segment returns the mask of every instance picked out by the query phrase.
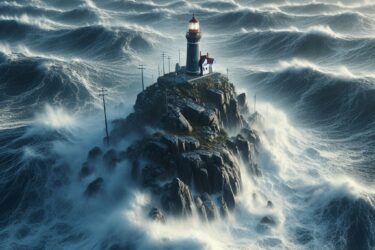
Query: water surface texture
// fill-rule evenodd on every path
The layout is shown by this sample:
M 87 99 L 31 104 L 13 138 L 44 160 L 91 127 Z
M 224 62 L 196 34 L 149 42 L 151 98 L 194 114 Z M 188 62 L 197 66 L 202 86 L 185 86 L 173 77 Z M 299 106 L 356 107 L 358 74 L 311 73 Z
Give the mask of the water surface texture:
M 339 249 L 360 250 L 375 249 L 375 4 L 370 0 L 331 0 L 319 1 L 291 0 L 203 0 L 189 1 L 156 0 L 142 1 L 120 0 L 6 0 L 0 2 L 0 249 L 253 249 Z M 260 179 L 244 174 L 243 192 L 237 198 L 237 208 L 226 221 L 219 220 L 209 224 L 200 222 L 198 218 L 170 220 L 164 225 L 154 223 L 147 219 L 151 197 L 132 181 L 127 166 L 118 167 L 115 173 L 102 173 L 106 181 L 106 193 L 96 199 L 85 199 L 83 193 L 89 180 L 80 181 L 77 175 L 90 147 L 103 144 L 104 126 L 99 89 L 105 87 L 108 91 L 107 102 L 108 116 L 111 120 L 128 115 L 141 88 L 139 64 L 146 64 L 145 76 L 146 86 L 156 81 L 159 66 L 162 72 L 161 52 L 165 51 L 171 58 L 171 71 L 179 60 L 184 64 L 186 45 L 185 33 L 188 21 L 193 13 L 200 19 L 202 31 L 201 50 L 216 58 L 216 70 L 225 73 L 229 67 L 229 77 L 240 91 L 247 91 L 251 110 L 253 95 L 257 95 L 257 109 L 265 118 L 264 132 L 261 136 L 265 150 L 257 157 L 263 175 Z M 268 214 L 276 218 L 278 224 L 272 229 L 260 230 L 257 226 L 260 219 Z M 264 209 L 268 198 L 274 202 L 274 209 Z M 167 59 L 164 71 L 170 71 Z

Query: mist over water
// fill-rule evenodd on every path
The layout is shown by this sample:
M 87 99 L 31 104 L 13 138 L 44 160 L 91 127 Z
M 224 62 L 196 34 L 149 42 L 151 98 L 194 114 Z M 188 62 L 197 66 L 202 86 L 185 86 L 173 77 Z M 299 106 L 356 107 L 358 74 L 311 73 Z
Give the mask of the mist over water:
M 337 0 L 315 1 L 293 0 L 254 0 L 188 1 L 154 0 L 147 1 L 113 0 L 84 1 L 72 0 L 18 0 L 0 2 L 0 249 L 318 249 L 375 249 L 375 73 L 375 4 L 371 1 Z M 122 161 L 111 174 L 98 161 L 95 166 L 98 174 L 105 179 L 105 192 L 94 199 L 84 198 L 83 193 L 88 183 L 98 176 L 79 181 L 79 172 L 89 150 L 96 145 L 103 146 L 104 126 L 99 89 L 104 87 L 108 90 L 107 105 L 110 120 L 128 115 L 141 88 L 138 64 L 146 64 L 146 86 L 157 80 L 158 64 L 162 70 L 161 51 L 171 56 L 171 71 L 179 60 L 179 48 L 183 65 L 186 47 L 185 30 L 192 13 L 196 13 L 201 23 L 202 31 L 201 50 L 211 54 L 217 63 L 216 70 L 224 73 L 229 68 L 229 77 L 239 91 L 247 91 L 250 109 L 253 109 L 252 96 L 257 95 L 257 109 L 264 117 L 264 127 L 259 127 L 264 148 L 257 158 L 263 177 L 255 178 L 243 171 L 243 191 L 236 199 L 237 207 L 227 220 L 219 220 L 209 224 L 200 222 L 198 216 L 188 219 L 170 219 L 165 225 L 152 223 L 146 216 L 153 203 L 151 194 L 141 190 L 131 178 L 129 164 Z M 259 227 L 259 220 L 266 215 L 276 217 L 276 227 Z M 136 138 L 129 136 L 119 147 L 125 148 Z M 266 208 L 268 200 L 272 200 L 274 208 Z M 166 60 L 166 73 L 170 69 Z

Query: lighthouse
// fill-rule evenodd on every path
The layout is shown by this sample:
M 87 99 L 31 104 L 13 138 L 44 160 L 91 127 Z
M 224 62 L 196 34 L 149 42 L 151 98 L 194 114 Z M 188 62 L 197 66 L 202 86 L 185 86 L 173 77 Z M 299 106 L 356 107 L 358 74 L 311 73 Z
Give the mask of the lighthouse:
M 200 73 L 200 68 L 199 63 L 200 59 L 199 40 L 200 42 L 201 36 L 200 25 L 198 20 L 193 13 L 193 18 L 189 21 L 188 25 L 188 29 L 186 34 L 187 44 L 187 50 L 186 69 L 186 73 L 192 75 L 199 75 Z

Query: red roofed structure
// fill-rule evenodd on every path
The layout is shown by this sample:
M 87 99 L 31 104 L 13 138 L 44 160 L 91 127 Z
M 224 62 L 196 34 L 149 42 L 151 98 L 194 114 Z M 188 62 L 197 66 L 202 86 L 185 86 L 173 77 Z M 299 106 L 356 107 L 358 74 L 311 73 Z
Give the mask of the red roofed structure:
M 200 75 L 205 75 L 213 72 L 213 70 L 214 58 L 210 58 L 208 52 L 206 55 L 202 55 L 200 52 L 199 68 L 200 66 Z

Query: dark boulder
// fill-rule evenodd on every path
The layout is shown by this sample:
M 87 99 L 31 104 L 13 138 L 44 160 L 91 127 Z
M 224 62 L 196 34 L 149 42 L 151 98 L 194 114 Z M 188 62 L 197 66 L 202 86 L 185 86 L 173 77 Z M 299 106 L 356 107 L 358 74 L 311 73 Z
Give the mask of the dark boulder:
M 184 103 L 182 111 L 183 115 L 190 121 L 194 123 L 199 123 L 200 121 L 201 114 L 205 111 L 205 108 L 199 105 L 192 101 L 189 100 Z
M 218 199 L 219 209 L 220 207 L 220 213 L 221 217 L 226 218 L 228 215 L 229 211 L 227 205 L 223 196 L 220 196 Z
M 274 218 L 270 216 L 265 216 L 261 219 L 260 224 L 266 225 L 273 226 L 275 226 L 277 224 Z
M 149 219 L 150 217 L 153 221 L 161 223 L 165 223 L 165 219 L 164 215 L 160 209 L 154 207 L 154 209 L 153 207 L 149 213 Z
M 161 161 L 163 157 L 164 156 L 169 153 L 168 147 L 167 145 L 159 141 L 155 140 L 152 140 L 144 142 L 142 153 L 142 156 L 146 158 L 146 159 L 153 160 L 157 162 Z
M 150 187 L 156 189 L 159 187 L 158 182 L 166 178 L 167 177 L 167 173 L 164 167 L 155 164 L 149 163 L 143 167 L 141 172 L 142 174 L 142 183 L 144 187 Z
M 104 179 L 100 177 L 99 177 L 94 180 L 95 181 L 90 182 L 85 191 L 84 194 L 89 197 L 93 197 L 92 196 L 97 194 L 102 191 L 104 183 Z
M 218 135 L 211 127 L 207 126 L 203 126 L 199 131 L 199 136 L 204 140 L 209 142 L 213 142 Z
M 185 183 L 190 184 L 192 179 L 193 171 L 195 169 L 197 169 L 203 166 L 203 162 L 200 156 L 195 152 L 187 152 L 189 153 L 184 153 L 180 155 L 179 159 L 179 163 L 177 166 L 177 174 L 180 179 Z
M 163 193 L 161 198 L 161 202 L 165 211 L 170 214 L 177 216 L 188 216 L 192 214 L 192 204 L 193 206 L 192 197 L 190 191 L 187 185 L 182 182 L 179 178 L 174 178 L 171 183 L 166 184 L 163 188 Z
M 242 158 L 245 162 L 249 162 L 251 159 L 251 147 L 249 142 L 241 135 L 237 135 L 236 140 L 235 138 L 235 143 L 240 153 Z
M 178 139 L 180 152 L 190 151 L 198 149 L 200 146 L 200 141 L 195 138 L 191 136 L 179 136 Z
M 195 197 L 194 201 L 195 203 L 196 209 L 198 213 L 198 214 L 202 220 L 203 221 L 205 222 L 208 221 L 206 210 L 204 205 L 203 202 L 200 197 Z
M 162 126 L 163 128 L 172 132 L 185 133 L 190 133 L 194 130 L 193 129 L 189 122 L 178 109 L 172 108 L 170 108 L 166 114 L 162 117 Z
M 243 128 L 242 130 L 241 128 L 241 132 L 240 130 L 242 136 L 251 143 L 256 144 L 260 143 L 260 140 L 258 135 L 252 130 L 247 128 Z
M 202 167 L 198 167 L 193 170 L 193 172 L 195 188 L 197 191 L 197 192 L 201 193 L 205 192 L 209 193 L 211 192 L 209 184 L 209 175 L 207 169 Z
M 215 204 L 211 198 L 207 193 L 205 193 L 201 195 L 200 198 L 202 201 L 205 208 L 206 213 L 207 217 L 208 220 L 210 221 L 214 220 L 218 218 L 218 212 Z
M 206 110 L 202 112 L 200 121 L 200 125 L 210 127 L 213 131 L 217 132 L 221 129 L 220 128 L 219 120 L 215 111 L 210 109 L 206 109 Z
M 237 96 L 237 100 L 240 107 L 244 107 L 247 103 L 246 97 L 246 93 L 241 93 L 241 94 Z
M 111 170 L 115 168 L 116 164 L 119 160 L 119 156 L 116 150 L 112 149 L 109 149 L 103 156 L 103 161 L 106 167 Z
M 224 184 L 223 189 L 223 196 L 225 203 L 226 203 L 229 210 L 233 210 L 235 207 L 235 198 L 230 184 L 229 184 L 227 180 Z
M 174 154 L 178 153 L 180 150 L 179 146 L 180 142 L 179 141 L 179 137 L 175 135 L 171 134 L 165 134 L 161 139 L 162 142 L 167 145 L 170 152 Z
M 97 146 L 93 148 L 88 152 L 88 157 L 87 157 L 89 161 L 94 161 L 98 160 L 100 156 L 102 156 L 103 153 L 101 149 Z
M 267 208 L 273 208 L 274 206 L 272 202 L 273 201 L 267 201 Z
M 94 169 L 94 168 L 91 162 L 87 162 L 87 161 L 83 163 L 79 174 L 79 178 L 82 179 L 92 174 Z
M 223 91 L 218 89 L 210 89 L 206 91 L 207 100 L 210 102 L 214 103 L 217 106 L 222 106 L 224 104 L 225 100 L 225 96 Z

